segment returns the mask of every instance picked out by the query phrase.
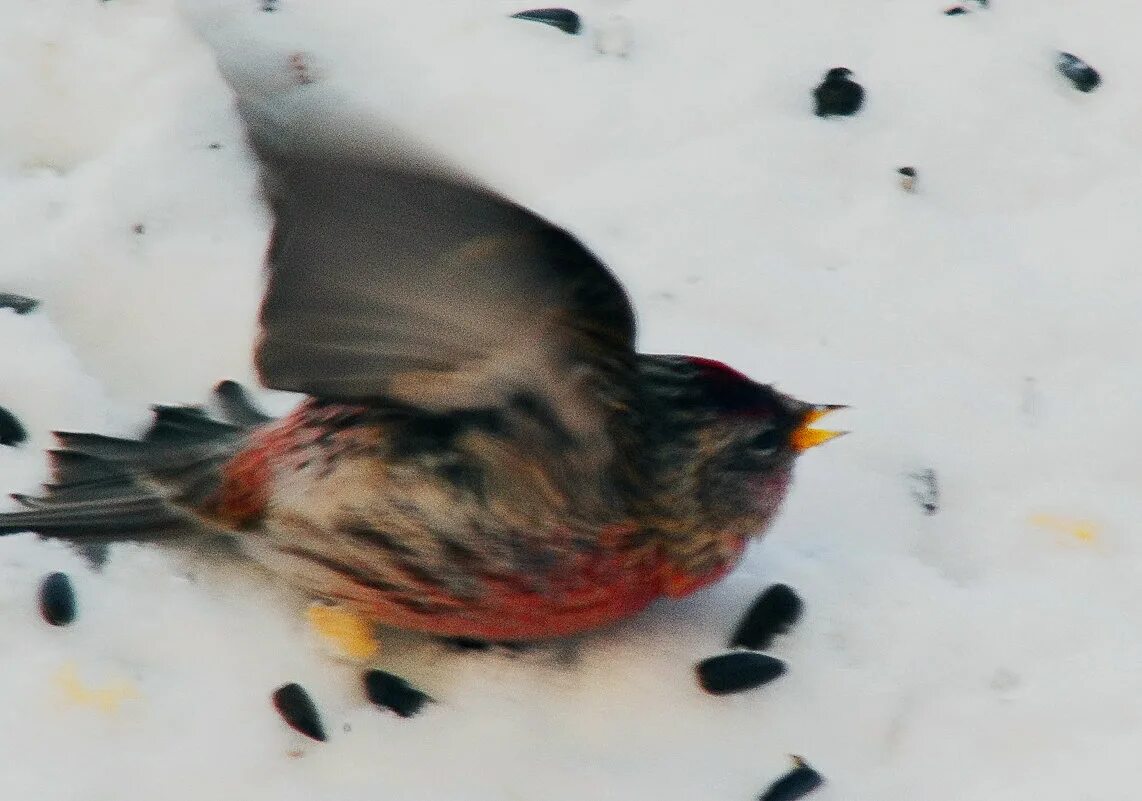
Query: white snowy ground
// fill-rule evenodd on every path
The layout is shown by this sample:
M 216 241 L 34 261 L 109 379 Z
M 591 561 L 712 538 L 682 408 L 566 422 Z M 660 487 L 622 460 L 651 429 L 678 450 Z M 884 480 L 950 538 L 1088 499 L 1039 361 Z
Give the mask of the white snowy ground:
M 854 435 L 805 456 L 785 516 L 728 581 L 683 603 L 657 605 L 637 620 L 585 638 L 569 653 L 460 655 L 388 638 L 381 658 L 442 701 L 408 721 L 369 708 L 348 665 L 306 628 L 301 601 L 252 571 L 207 572 L 155 549 L 120 545 L 101 574 L 62 547 L 22 535 L 0 541 L 0 799 L 325 799 L 727 801 L 754 798 L 799 752 L 828 777 L 820 801 L 1137 799 L 1142 745 L 1142 366 L 1139 355 L 1142 254 L 1142 6 L 1117 0 L 996 0 L 991 9 L 946 18 L 942 1 L 583 0 L 575 5 L 588 27 L 579 37 L 504 16 L 529 6 L 500 0 L 282 0 L 268 13 L 254 0 L 189 2 L 193 24 L 168 0 L 0 0 L 0 289 L 43 299 L 35 314 L 0 313 L 0 401 L 26 424 L 32 441 L 0 452 L 0 488 L 34 491 L 50 429 L 138 432 L 151 402 L 198 402 L 220 377 L 245 379 L 268 219 L 257 197 L 254 170 L 202 28 L 228 64 L 289 89 L 291 54 L 304 53 L 312 81 L 297 97 L 386 115 L 519 200 L 569 226 L 612 264 L 637 300 L 644 350 L 710 354 L 808 399 L 852 404 L 843 421 Z M 756 592 L 775 580 L 797 587 L 808 605 L 804 622 L 772 649 L 791 666 L 788 676 L 751 694 L 713 699 L 694 686 L 691 664 L 717 651 Z M 810 113 L 809 92 L 829 66 L 850 66 L 868 91 L 866 108 L 854 119 L 819 120 Z M 301 681 L 315 697 L 332 737 L 312 744 L 285 727 L 268 704 L 269 691 L 285 681 Z M 59 568 L 72 573 L 81 610 L 75 625 L 53 630 L 37 616 L 35 591 L 42 574 Z M 1073 51 L 1103 72 L 1103 86 L 1083 96 L 1053 71 L 1056 49 Z M 617 12 L 630 20 L 629 57 L 595 53 L 592 30 Z M 934 468 L 942 488 L 938 513 L 924 516 L 906 474 Z M 916 166 L 920 192 L 901 192 L 894 170 Z

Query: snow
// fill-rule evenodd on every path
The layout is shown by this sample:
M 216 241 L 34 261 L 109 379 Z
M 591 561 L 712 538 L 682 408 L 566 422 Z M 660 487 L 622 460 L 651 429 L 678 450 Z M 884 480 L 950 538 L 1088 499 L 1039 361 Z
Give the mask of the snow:
M 711 355 L 809 400 L 852 404 L 842 423 L 853 435 L 804 456 L 785 515 L 739 569 L 718 586 L 574 642 L 529 653 L 458 654 L 396 633 L 383 636 L 379 660 L 440 701 L 407 721 L 368 706 L 353 665 L 306 628 L 303 600 L 250 568 L 206 566 L 181 554 L 122 544 L 99 574 L 62 546 L 16 535 L 0 542 L 0 754 L 0 797 L 16 799 L 540 799 L 753 799 L 801 753 L 828 778 L 820 801 L 1134 799 L 1142 734 L 1142 589 L 1139 324 L 1142 197 L 1139 8 L 1113 0 L 1005 0 L 949 18 L 940 3 L 583 0 L 580 37 L 506 16 L 527 6 L 498 0 L 280 0 L 271 13 L 252 0 L 0 0 L 0 85 L 7 109 L 0 123 L 0 290 L 42 298 L 42 309 L 25 316 L 0 310 L 0 400 L 31 432 L 24 447 L 0 449 L 0 487 L 35 491 L 51 429 L 139 432 L 152 402 L 200 402 L 219 378 L 251 379 L 250 346 L 269 222 L 219 68 L 332 120 L 375 117 L 398 125 L 515 198 L 570 227 L 616 269 L 637 302 L 643 350 Z M 693 682 L 692 664 L 719 651 L 754 596 L 775 580 L 793 585 L 807 602 L 804 621 L 770 650 L 790 665 L 782 680 L 738 697 L 705 697 Z M 868 92 L 858 117 L 822 120 L 811 115 L 810 91 L 829 67 L 845 65 Z M 285 727 L 268 702 L 273 688 L 298 681 L 315 697 L 331 739 L 313 744 Z M 36 614 L 36 585 L 52 569 L 71 573 L 80 603 L 77 623 L 55 630 Z M 1103 85 L 1082 95 L 1055 71 L 1056 50 L 1073 52 L 1101 71 Z M 908 474 L 932 468 L 939 479 L 939 511 L 925 515 Z M 109 711 L 67 690 L 69 674 L 88 688 L 122 689 Z M 917 167 L 917 194 L 901 191 L 896 169 Z M 617 23 L 624 55 L 595 50 Z M 299 53 L 311 83 L 301 85 L 289 59 Z

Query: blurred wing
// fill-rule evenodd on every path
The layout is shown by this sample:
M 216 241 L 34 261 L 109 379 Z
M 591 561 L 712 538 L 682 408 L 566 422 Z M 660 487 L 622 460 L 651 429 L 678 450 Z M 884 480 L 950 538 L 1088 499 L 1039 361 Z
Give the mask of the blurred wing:
M 633 361 L 634 318 L 628 299 L 616 279 L 598 259 L 567 232 L 470 181 L 417 159 L 328 146 L 305 149 L 274 143 L 254 121 L 250 125 L 253 143 L 263 162 L 275 224 L 269 255 L 269 280 L 261 314 L 261 335 L 256 357 L 263 380 L 269 387 L 337 399 L 388 399 L 437 411 L 494 406 L 523 397 L 540 402 L 572 431 L 596 431 L 622 399 Z

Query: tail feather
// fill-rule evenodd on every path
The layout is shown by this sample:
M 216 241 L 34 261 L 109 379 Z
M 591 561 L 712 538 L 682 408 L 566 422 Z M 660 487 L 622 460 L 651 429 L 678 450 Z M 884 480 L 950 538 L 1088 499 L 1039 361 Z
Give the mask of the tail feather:
M 209 417 L 204 409 L 194 406 L 179 407 L 175 406 L 154 406 L 155 420 L 143 439 L 155 442 L 181 439 L 185 437 L 198 437 L 209 439 L 234 433 L 243 427 L 215 420 Z
M 55 435 L 62 449 L 49 452 L 52 478 L 41 498 L 18 494 L 11 496 L 26 509 L 0 515 L 0 535 L 24 531 L 86 543 L 160 538 L 209 528 L 193 512 L 218 489 L 224 464 L 243 446 L 254 420 L 269 421 L 247 399 L 239 386 L 238 402 L 224 412 L 231 422 L 214 421 L 201 407 L 155 406 L 153 422 L 141 440 L 130 440 L 89 433 L 60 432 Z
M 214 389 L 214 397 L 226 420 L 237 426 L 245 428 L 256 427 L 274 420 L 257 407 L 241 384 L 228 380 L 219 383 Z
M 218 449 L 219 444 L 236 439 L 233 427 L 221 436 L 206 436 L 202 434 L 177 433 L 165 427 L 158 438 L 152 438 L 149 431 L 146 438 L 138 441 L 85 433 L 53 432 L 58 443 L 65 449 L 104 461 L 122 465 L 133 471 L 168 468 L 178 463 L 187 463 L 200 460 Z
M 49 461 L 53 482 L 45 487 L 49 490 L 87 484 L 98 484 L 119 481 L 130 478 L 129 473 L 108 463 L 90 456 L 76 452 L 56 449 L 48 451 Z
M 175 532 L 189 532 L 200 528 L 192 517 L 167 503 L 157 496 L 138 496 L 133 498 L 113 498 L 80 501 L 72 503 L 52 503 L 27 511 L 0 515 L 0 535 L 31 531 L 46 537 L 86 542 L 138 541 L 163 538 Z
M 43 508 L 48 505 L 45 500 L 24 494 L 18 493 L 12 493 L 8 496 L 26 508 L 30 509 Z
M 110 497 L 128 498 L 138 496 L 145 496 L 153 494 L 144 490 L 133 481 L 125 482 L 80 485 L 58 488 L 48 484 L 46 495 L 37 497 L 14 493 L 10 496 L 26 508 L 42 509 L 55 507 L 65 504 L 73 504 L 87 501 L 94 502 Z

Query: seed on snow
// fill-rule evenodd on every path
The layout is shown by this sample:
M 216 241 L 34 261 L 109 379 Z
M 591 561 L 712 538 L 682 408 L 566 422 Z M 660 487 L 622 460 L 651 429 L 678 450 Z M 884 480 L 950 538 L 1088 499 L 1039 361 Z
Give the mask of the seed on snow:
M 945 9 L 943 13 L 948 16 L 953 16 L 966 14 L 967 10 L 965 7 L 957 5 Z
M 761 653 L 738 651 L 705 659 L 696 665 L 696 672 L 699 683 L 705 691 L 715 695 L 731 694 L 748 690 L 761 686 L 784 674 L 786 665 L 780 660 Z
M 798 756 L 792 756 L 795 767 L 776 781 L 759 797 L 758 801 L 796 801 L 819 787 L 824 783 L 824 779 L 818 772 L 808 765 L 804 759 Z
M 940 490 L 938 476 L 933 468 L 925 468 L 908 474 L 908 478 L 911 483 L 911 495 L 926 515 L 934 515 L 939 511 L 940 497 Z
M 917 172 L 915 168 L 910 166 L 899 167 L 897 171 L 899 178 L 900 187 L 906 192 L 913 194 L 916 190 Z
M 74 621 L 77 611 L 75 595 L 68 575 L 61 572 L 53 572 L 45 577 L 41 583 L 39 593 L 39 604 L 41 613 L 46 622 L 54 626 L 65 626 Z
M 416 715 L 426 703 L 432 701 L 428 695 L 416 688 L 400 677 L 382 670 L 369 670 L 364 675 L 364 683 L 366 695 L 371 702 L 381 707 L 388 709 L 405 718 Z
M 578 34 L 581 28 L 580 16 L 575 12 L 565 8 L 543 8 L 523 11 L 512 14 L 512 18 L 539 22 L 549 25 L 569 34 Z
M 852 71 L 844 67 L 836 67 L 829 70 L 821 84 L 815 88 L 813 93 L 816 104 L 815 115 L 823 117 L 835 115 L 846 116 L 855 114 L 860 108 L 863 102 L 864 90 L 860 85 L 851 79 Z
M 755 601 L 741 621 L 730 643 L 731 647 L 742 647 L 754 650 L 768 648 L 775 636 L 788 632 L 799 619 L 803 609 L 803 602 L 793 589 L 783 584 L 774 584 L 764 591 Z
M 1099 73 L 1091 66 L 1081 59 L 1070 53 L 1060 52 L 1057 59 L 1057 68 L 1061 74 L 1068 78 L 1077 89 L 1085 93 L 1093 90 L 1100 84 L 1101 80 Z
M 23 442 L 27 439 L 27 433 L 20 421 L 9 411 L 5 407 L 0 407 L 0 444 L 5 445 L 17 445 Z
M 289 683 L 278 688 L 272 695 L 272 704 L 289 726 L 304 735 L 319 741 L 325 741 L 327 738 L 317 708 L 308 693 L 298 683 Z
M 12 293 L 0 293 L 0 309 L 11 309 L 17 314 L 22 315 L 35 310 L 39 305 L 40 301 L 34 298 Z

